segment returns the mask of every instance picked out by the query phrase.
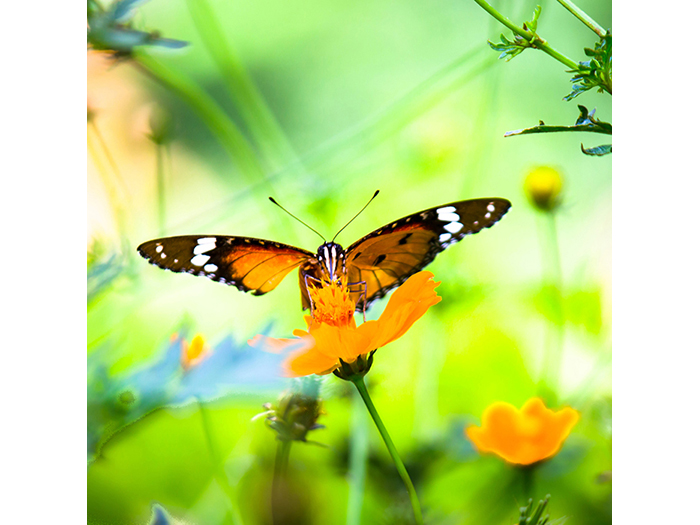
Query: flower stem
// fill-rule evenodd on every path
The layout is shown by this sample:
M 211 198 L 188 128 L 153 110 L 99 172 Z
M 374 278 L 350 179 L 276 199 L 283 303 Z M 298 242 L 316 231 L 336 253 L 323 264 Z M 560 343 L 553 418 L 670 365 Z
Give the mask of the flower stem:
M 572 60 L 550 46 L 547 42 L 537 35 L 515 24 L 484 0 L 475 0 L 476 3 L 502 24 L 509 28 L 513 33 L 518 35 L 527 40 L 533 46 L 545 52 L 572 70 L 578 71 L 579 67 L 577 63 Z
M 523 467 L 519 468 L 519 472 L 522 478 L 522 487 L 524 499 L 524 504 L 527 504 L 528 500 L 533 499 L 534 487 L 534 482 L 535 472 L 536 466 L 532 465 L 528 465 Z
M 203 430 L 210 455 L 214 468 L 214 476 L 221 488 L 226 494 L 230 502 L 230 507 L 227 518 L 234 525 L 242 525 L 243 523 L 237 503 L 234 491 L 229 482 L 215 443 L 213 435 L 211 422 L 202 401 L 198 399 L 197 401 L 201 418 Z
M 377 428 L 387 447 L 389 453 L 396 467 L 398 472 L 408 491 L 416 522 L 419 525 L 423 525 L 423 520 L 420 505 L 417 494 L 407 471 L 403 463 L 400 458 L 388 432 L 381 419 L 370 397 L 369 393 L 365 384 L 363 376 L 354 376 L 351 380 L 356 387 L 364 402 Z
M 286 505 L 286 481 L 287 469 L 292 442 L 291 440 L 278 440 L 274 468 L 271 500 L 272 506 L 272 518 L 273 525 L 286 522 L 282 515 L 286 514 L 283 511 Z
M 346 519 L 346 525 L 361 525 L 361 518 L 366 474 L 368 447 L 368 420 L 363 408 L 362 400 L 358 396 L 353 396 L 352 402 L 350 454 L 349 461 L 349 492 Z
M 558 2 L 568 10 L 601 38 L 606 37 L 607 31 L 582 10 L 571 1 L 569 0 L 558 0 Z
M 544 218 L 546 222 L 542 237 L 543 283 L 545 287 L 550 283 L 553 287 L 554 293 L 553 304 L 555 317 L 549 339 L 543 376 L 548 380 L 552 390 L 556 393 L 558 388 L 559 378 L 559 371 L 561 363 L 564 345 L 565 327 L 563 296 L 563 281 L 560 252 L 556 224 L 556 213 L 549 211 Z M 547 268 L 547 261 L 549 261 L 549 268 Z

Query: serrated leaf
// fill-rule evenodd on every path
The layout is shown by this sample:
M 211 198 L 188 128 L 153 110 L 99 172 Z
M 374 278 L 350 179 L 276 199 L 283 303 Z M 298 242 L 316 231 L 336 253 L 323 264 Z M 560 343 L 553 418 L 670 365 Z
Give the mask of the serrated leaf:
M 570 101 L 581 93 L 596 88 L 599 92 L 606 91 L 612 94 L 612 35 L 608 33 L 597 42 L 594 48 L 584 48 L 584 53 L 592 59 L 588 61 L 580 61 L 577 69 L 568 72 L 575 74 L 571 81 L 574 85 L 571 92 L 563 100 Z
M 536 31 L 538 23 L 538 19 L 541 13 L 541 6 L 537 5 L 533 13 L 533 17 L 531 21 L 526 21 L 524 24 L 524 29 L 528 30 L 534 34 Z

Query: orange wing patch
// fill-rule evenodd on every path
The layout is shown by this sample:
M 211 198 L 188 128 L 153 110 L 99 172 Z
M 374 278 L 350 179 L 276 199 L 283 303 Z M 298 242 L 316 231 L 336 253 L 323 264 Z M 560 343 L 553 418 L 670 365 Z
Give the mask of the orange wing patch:
M 252 238 L 209 235 L 182 236 L 157 239 L 144 243 L 138 247 L 139 253 L 153 264 L 161 268 L 175 272 L 184 272 L 205 277 L 235 287 L 244 292 L 252 291 L 254 295 L 262 295 L 274 289 L 289 272 L 310 259 L 314 259 L 314 254 L 304 250 L 280 243 Z
M 262 295 L 274 289 L 282 280 L 288 274 L 302 263 L 308 259 L 307 255 L 296 250 L 287 250 L 281 247 L 272 247 L 249 245 L 244 244 L 233 248 L 223 260 L 228 266 L 231 279 L 240 283 L 247 288 L 253 291 L 254 295 Z
M 415 225 L 397 229 L 393 232 L 380 234 L 361 243 L 353 250 L 348 253 L 348 283 L 366 283 L 366 298 L 368 302 L 381 297 L 387 292 L 400 284 L 431 262 L 437 252 L 436 234 L 432 231 L 420 229 L 420 226 Z M 350 286 L 352 297 L 361 308 L 365 292 L 364 285 Z

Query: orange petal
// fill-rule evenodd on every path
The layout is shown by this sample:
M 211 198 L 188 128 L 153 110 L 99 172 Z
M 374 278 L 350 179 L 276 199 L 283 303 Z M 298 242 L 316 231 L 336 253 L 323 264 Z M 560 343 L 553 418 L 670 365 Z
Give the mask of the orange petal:
M 547 408 L 539 397 L 528 401 L 520 411 L 508 403 L 498 402 L 491 405 L 484 411 L 481 427 L 473 426 L 466 429 L 466 434 L 473 442 L 480 452 L 493 452 L 509 462 L 528 465 L 543 460 L 556 454 L 578 419 L 578 412 L 568 407 L 556 412 Z
M 364 332 L 357 328 L 350 326 L 334 326 L 321 323 L 310 327 L 310 333 L 316 343 L 315 349 L 323 354 L 336 360 L 341 359 L 347 362 L 353 362 L 358 356 L 373 350 L 368 347 L 370 339 Z
M 372 332 L 372 350 L 385 345 L 399 338 L 421 317 L 426 313 L 429 307 L 441 301 L 434 289 L 441 283 L 432 281 L 434 276 L 431 272 L 423 271 L 412 276 L 394 292 L 379 319 L 376 326 L 371 325 L 363 330 Z M 371 321 L 361 326 L 369 325 Z
M 330 372 L 339 365 L 337 358 L 330 357 L 320 352 L 314 348 L 292 352 L 283 364 L 284 374 L 289 377 L 296 377 L 314 374 L 322 375 Z

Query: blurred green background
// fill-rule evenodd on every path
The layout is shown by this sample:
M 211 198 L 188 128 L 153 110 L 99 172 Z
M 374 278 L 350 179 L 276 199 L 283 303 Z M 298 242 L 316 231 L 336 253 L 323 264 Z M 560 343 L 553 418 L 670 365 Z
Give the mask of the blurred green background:
M 138 60 L 109 61 L 104 54 L 88 52 L 88 359 L 99 360 L 114 378 L 143 366 L 162 355 L 171 335 L 186 325 L 189 336 L 200 332 L 212 346 L 229 334 L 241 343 L 272 325 L 271 335 L 284 338 L 303 325 L 297 279 L 292 274 L 272 293 L 257 298 L 204 279 L 164 272 L 146 263 L 134 250 L 140 243 L 163 235 L 222 234 L 267 238 L 315 251 L 320 240 L 267 201 L 269 195 L 329 238 L 380 188 L 379 197 L 336 239 L 344 246 L 398 217 L 455 200 L 482 197 L 507 197 L 514 206 L 499 224 L 446 250 L 427 268 L 435 274 L 443 300 L 412 328 L 410 335 L 378 351 L 368 380 L 375 402 L 415 482 L 428 524 L 515 523 L 523 498 L 517 470 L 492 457 L 478 455 L 463 435 L 464 424 L 478 422 L 484 408 L 498 400 L 521 406 L 531 396 L 542 395 L 555 406 L 571 405 L 582 415 L 560 454 L 537 470 L 533 497 L 551 494 L 549 513 L 578 524 L 611 523 L 611 374 L 610 370 L 611 270 L 611 157 L 586 157 L 579 149 L 606 142 L 593 134 L 552 134 L 503 138 L 504 132 L 538 124 L 574 124 L 580 103 L 611 122 L 611 96 L 589 92 L 568 103 L 561 100 L 571 89 L 565 66 L 531 49 L 507 63 L 486 45 L 507 31 L 473 2 L 265 0 L 197 2 L 152 0 L 137 9 L 133 25 L 190 43 L 179 50 L 146 48 L 139 52 L 193 89 L 174 89 L 150 75 Z M 230 501 L 217 483 L 196 402 L 148 414 L 108 440 L 88 467 L 88 522 L 98 524 L 148 523 L 154 501 L 183 523 L 224 524 Z M 308 511 L 308 523 L 345 523 L 348 500 L 348 448 L 352 428 L 362 428 L 369 440 L 367 481 L 360 523 L 411 523 L 408 501 L 376 431 L 353 406 L 354 392 L 332 375 L 323 382 L 324 413 L 310 439 L 326 445 L 294 444 L 289 469 L 300 483 L 299 504 Z M 276 438 L 261 420 L 250 421 L 281 389 L 254 389 L 207 404 L 213 434 L 244 523 L 270 523 L 269 495 Z M 556 219 L 563 283 L 560 287 L 566 317 L 559 373 L 555 379 L 542 375 L 548 349 L 557 333 L 545 241 L 548 218 L 530 205 L 522 188 L 525 175 L 539 164 L 557 168 L 564 178 L 563 202 Z M 538 32 L 553 46 L 575 60 L 584 60 L 583 47 L 592 47 L 597 37 L 554 1 L 543 2 Z M 216 118 L 231 119 L 251 146 L 254 160 L 245 165 L 211 130 Z M 502 0 L 493 4 L 516 23 L 530 19 L 536 4 Z M 611 3 L 589 0 L 577 4 L 604 27 L 611 27 Z M 186 97 L 201 90 L 225 112 L 208 120 Z M 164 145 L 147 138 L 164 114 L 175 126 Z M 216 26 L 202 17 L 202 4 L 210 7 Z M 88 429 L 94 426 L 97 405 L 88 407 Z M 228 69 L 217 67 L 217 57 L 227 59 Z M 217 25 L 225 39 L 215 40 Z

